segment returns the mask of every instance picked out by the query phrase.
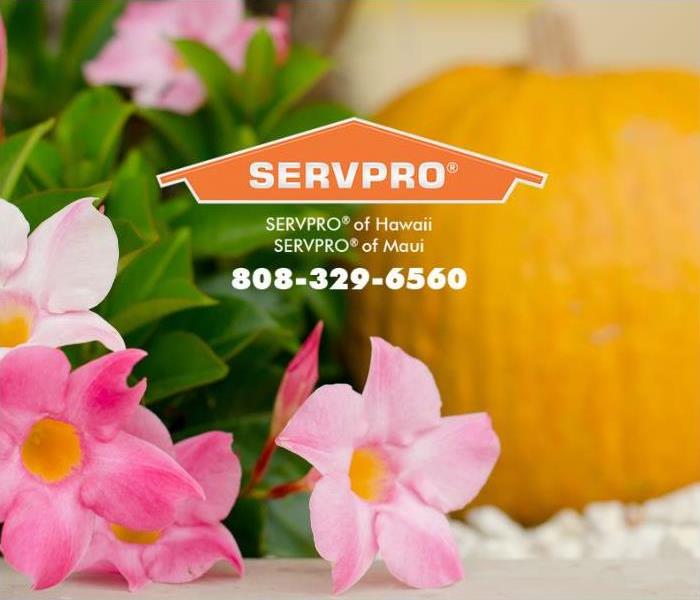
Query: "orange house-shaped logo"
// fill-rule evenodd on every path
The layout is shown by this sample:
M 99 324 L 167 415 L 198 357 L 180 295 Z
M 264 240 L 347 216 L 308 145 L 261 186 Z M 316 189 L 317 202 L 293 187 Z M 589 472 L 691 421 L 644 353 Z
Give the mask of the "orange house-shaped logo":
M 199 203 L 500 203 L 505 202 L 518 183 L 539 187 L 544 185 L 547 176 L 540 172 L 355 118 L 342 121 L 159 175 L 158 180 L 162 187 L 185 182 Z

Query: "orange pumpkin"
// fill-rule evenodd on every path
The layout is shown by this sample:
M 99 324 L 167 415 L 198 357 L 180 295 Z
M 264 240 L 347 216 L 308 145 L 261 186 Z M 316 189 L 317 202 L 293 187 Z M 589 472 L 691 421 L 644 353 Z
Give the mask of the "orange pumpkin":
M 448 413 L 487 410 L 502 440 L 502 456 L 479 501 L 498 504 L 522 522 L 540 522 L 561 507 L 577 507 L 596 499 L 643 500 L 700 479 L 700 83 L 697 75 L 667 71 L 584 74 L 553 74 L 522 68 L 465 67 L 448 72 L 402 96 L 375 116 L 380 123 L 547 172 L 550 176 L 543 191 L 519 186 L 505 205 L 374 206 L 371 213 L 396 218 L 431 215 L 434 233 L 424 235 L 427 247 L 424 255 L 366 255 L 363 264 L 377 275 L 395 266 L 465 267 L 470 281 L 465 291 L 390 291 L 374 288 L 352 294 L 352 362 L 361 378 L 366 364 L 367 335 L 380 335 L 424 360 L 435 374 Z M 400 240 L 414 240 L 416 234 L 398 233 Z

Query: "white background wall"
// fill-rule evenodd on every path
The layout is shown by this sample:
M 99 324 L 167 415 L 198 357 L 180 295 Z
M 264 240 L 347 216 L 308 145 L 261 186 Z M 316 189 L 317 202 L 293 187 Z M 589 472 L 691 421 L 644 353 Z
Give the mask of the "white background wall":
M 360 112 L 371 113 L 400 91 L 446 67 L 465 62 L 517 63 L 526 60 L 528 49 L 528 23 L 531 13 L 545 5 L 555 5 L 570 14 L 583 62 L 590 68 L 625 68 L 647 66 L 668 66 L 700 69 L 700 0 L 552 0 L 546 1 L 504 0 L 358 0 L 345 33 L 336 49 L 337 74 L 332 84 L 335 92 Z

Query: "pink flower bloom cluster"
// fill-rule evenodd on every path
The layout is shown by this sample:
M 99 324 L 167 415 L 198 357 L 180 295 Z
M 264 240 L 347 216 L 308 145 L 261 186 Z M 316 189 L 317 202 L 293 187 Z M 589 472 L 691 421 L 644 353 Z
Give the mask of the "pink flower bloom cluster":
M 242 0 L 165 0 L 157 2 L 131 2 L 116 23 L 116 33 L 95 59 L 85 65 L 84 72 L 86 80 L 93 85 L 112 84 L 133 89 L 133 99 L 138 105 L 161 108 L 184 114 L 191 114 L 204 103 L 206 96 L 205 88 L 196 73 L 187 66 L 172 44 L 172 40 L 187 39 L 198 41 L 212 48 L 234 69 L 242 68 L 249 40 L 260 27 L 266 28 L 272 37 L 280 59 L 286 55 L 289 47 L 288 21 L 282 16 L 260 19 L 246 17 Z
M 244 563 L 235 541 L 220 521 L 228 515 L 238 494 L 241 474 L 240 462 L 231 450 L 232 435 L 219 432 L 206 433 L 173 445 L 167 430 L 154 414 L 139 404 L 146 387 L 145 380 L 130 388 L 125 382 L 134 364 L 145 355 L 141 350 L 117 351 L 71 372 L 69 362 L 60 350 L 27 346 L 10 352 L 0 363 L 0 521 L 4 521 L 0 545 L 7 563 L 30 577 L 36 590 L 56 585 L 76 569 L 119 571 L 134 590 L 151 581 L 175 583 L 195 580 L 219 560 L 228 560 L 241 575 Z M 41 377 L 36 376 L 37 365 L 41 365 Z
M 450 585 L 463 577 L 461 562 L 445 513 L 459 509 L 473 499 L 486 481 L 499 455 L 499 443 L 488 416 L 482 413 L 440 418 L 441 401 L 434 379 L 424 364 L 381 339 L 373 337 L 371 363 L 363 394 L 358 394 L 346 385 L 326 385 L 315 391 L 296 413 L 277 439 L 277 444 L 305 458 L 318 472 L 310 503 L 311 523 L 316 547 L 322 557 L 332 562 L 334 593 L 341 593 L 358 581 L 367 570 L 379 551 L 391 574 L 408 585 L 421 588 Z
M 173 582 L 190 581 L 202 575 L 215 561 L 228 560 L 240 574 L 244 567 L 236 542 L 220 521 L 228 515 L 239 493 L 241 466 L 231 447 L 231 434 L 210 432 L 174 445 L 165 426 L 140 403 L 146 387 L 144 380 L 131 387 L 126 383 L 134 365 L 146 354 L 139 350 L 125 350 L 121 337 L 105 320 L 89 310 L 106 296 L 115 278 L 118 258 L 117 239 L 109 219 L 94 207 L 92 199 L 77 200 L 42 223 L 29 236 L 29 225 L 19 209 L 0 199 L 0 520 L 3 524 L 0 548 L 7 563 L 29 576 L 37 590 L 55 585 L 79 568 L 120 571 L 133 590 L 150 581 Z M 60 350 L 48 347 L 99 340 L 115 352 L 72 371 L 69 361 Z
M 36 589 L 49 587 L 61 581 L 76 568 L 90 544 L 98 516 L 119 527 L 142 531 L 159 530 L 173 522 L 179 501 L 205 497 L 202 487 L 166 452 L 132 434 L 130 428 L 146 385 L 144 381 L 131 388 L 125 382 L 135 363 L 143 357 L 143 351 L 129 350 L 113 353 L 71 372 L 70 363 L 60 350 L 38 347 L 25 347 L 9 353 L 0 363 L 0 518 L 4 522 L 1 541 L 2 552 L 9 564 L 30 576 Z M 40 365 L 41 377 L 35 374 Z

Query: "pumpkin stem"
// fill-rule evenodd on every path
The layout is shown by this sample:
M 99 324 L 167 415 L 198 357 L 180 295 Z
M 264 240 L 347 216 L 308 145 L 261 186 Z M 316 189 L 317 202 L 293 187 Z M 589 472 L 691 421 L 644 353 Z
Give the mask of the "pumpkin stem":
M 579 70 L 581 63 L 581 59 L 572 20 L 565 12 L 551 7 L 545 7 L 533 13 L 530 19 L 529 29 L 530 37 L 530 65 L 535 68 L 552 73 L 564 73 Z

